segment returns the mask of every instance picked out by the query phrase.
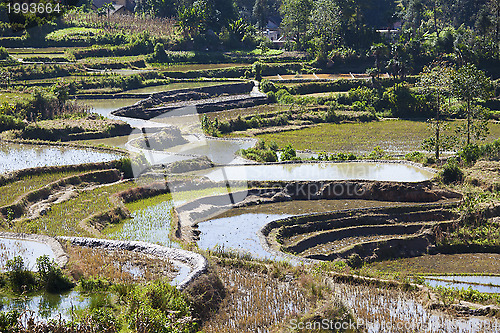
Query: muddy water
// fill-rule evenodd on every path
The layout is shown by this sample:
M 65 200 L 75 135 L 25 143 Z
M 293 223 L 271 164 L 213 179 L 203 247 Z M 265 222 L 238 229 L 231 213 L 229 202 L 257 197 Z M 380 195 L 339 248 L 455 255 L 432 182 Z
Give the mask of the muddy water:
M 58 146 L 30 145 L 26 144 L 0 143 L 0 173 L 28 168 L 46 166 L 75 165 L 77 164 L 110 161 L 118 159 L 122 157 L 120 154 L 94 150 L 78 148 Z
M 53 250 L 46 244 L 36 241 L 5 238 L 0 238 L 0 272 L 5 270 L 5 264 L 16 256 L 21 256 L 23 259 L 26 266 L 29 270 L 36 271 L 36 259 L 41 256 L 46 255 L 51 259 L 56 259 Z
M 228 166 L 223 168 L 216 168 L 209 172 L 198 172 L 197 174 L 205 176 L 214 181 L 222 181 L 226 179 L 233 180 L 251 180 L 288 181 L 299 180 L 303 181 L 326 180 L 339 180 L 358 179 L 367 180 L 390 181 L 415 182 L 427 180 L 433 177 L 434 174 L 426 170 L 405 164 L 395 163 L 354 162 L 350 163 L 303 163 L 262 165 Z

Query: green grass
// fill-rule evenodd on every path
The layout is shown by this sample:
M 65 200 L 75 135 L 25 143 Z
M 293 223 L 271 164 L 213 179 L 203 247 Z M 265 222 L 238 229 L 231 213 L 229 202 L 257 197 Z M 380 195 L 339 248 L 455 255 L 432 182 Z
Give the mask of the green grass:
M 81 171 L 70 171 L 64 172 L 54 173 L 23 177 L 21 180 L 5 185 L 0 187 L 0 206 L 4 206 L 10 204 L 14 202 L 16 198 L 25 194 L 28 192 L 41 188 L 46 185 L 52 182 L 59 180 L 63 178 L 82 173 Z
M 100 29 L 91 28 L 75 27 L 70 28 L 62 29 L 51 32 L 46 37 L 47 40 L 60 41 L 66 39 L 79 39 L 84 38 L 88 36 L 94 36 L 104 32 Z
M 81 191 L 78 196 L 74 199 L 58 204 L 52 206 L 50 211 L 45 215 L 20 226 L 20 231 L 37 232 L 53 236 L 57 235 L 74 236 L 87 236 L 86 232 L 79 227 L 79 223 L 86 218 L 92 215 L 112 208 L 113 206 L 109 199 L 110 195 L 136 186 L 135 182 L 127 182 L 109 186 L 105 186 L 89 191 Z
M 296 149 L 300 150 L 327 151 L 331 152 L 342 151 L 359 151 L 364 152 L 371 151 L 374 147 L 379 146 L 385 150 L 395 152 L 407 152 L 417 150 L 421 150 L 422 141 L 432 134 L 425 121 L 391 120 L 378 122 L 360 123 L 330 124 L 322 124 L 309 128 L 285 132 L 260 135 L 257 137 L 270 141 L 274 141 L 282 148 L 290 143 Z M 496 123 L 490 123 L 490 134 L 487 141 L 492 141 L 500 136 L 500 124 Z M 452 121 L 451 128 L 458 125 L 462 121 Z
M 12 105 L 16 103 L 18 101 L 20 101 L 24 99 L 30 95 L 18 92 L 1 92 L 0 90 L 0 104 L 2 104 L 7 103 Z

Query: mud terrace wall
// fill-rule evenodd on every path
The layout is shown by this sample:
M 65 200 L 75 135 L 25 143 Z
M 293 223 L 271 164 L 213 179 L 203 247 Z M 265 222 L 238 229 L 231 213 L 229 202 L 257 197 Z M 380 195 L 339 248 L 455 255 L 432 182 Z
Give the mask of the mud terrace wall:
M 30 241 L 34 241 L 45 244 L 49 246 L 53 252 L 55 257 L 55 261 L 60 267 L 64 267 L 68 261 L 68 257 L 64 251 L 61 245 L 57 239 L 45 235 L 31 234 L 18 233 L 4 232 L 0 232 L 0 238 L 7 238 L 25 240 Z
M 77 237 L 66 237 L 62 236 L 57 239 L 64 241 L 68 241 L 74 245 L 95 248 L 101 248 L 107 250 L 122 250 L 133 251 L 156 256 L 180 262 L 190 267 L 191 271 L 184 280 L 177 285 L 178 290 L 183 290 L 193 281 L 198 277 L 207 271 L 208 261 L 202 255 L 192 252 L 180 249 L 171 248 L 154 244 L 138 241 L 123 241 Z

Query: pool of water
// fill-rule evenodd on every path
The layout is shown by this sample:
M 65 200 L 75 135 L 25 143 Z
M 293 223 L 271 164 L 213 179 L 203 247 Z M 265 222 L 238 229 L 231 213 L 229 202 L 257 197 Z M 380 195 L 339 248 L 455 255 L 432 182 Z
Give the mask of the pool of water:
M 461 289 L 466 289 L 471 288 L 480 292 L 487 293 L 500 293 L 500 277 L 496 276 L 427 276 L 424 281 L 430 285 L 430 286 L 435 287 L 439 286 L 444 287 L 451 287 Z
M 221 181 L 226 179 L 233 180 L 250 180 L 289 181 L 340 180 L 347 180 L 351 179 L 386 181 L 416 182 L 430 179 L 435 175 L 431 172 L 411 165 L 396 163 L 354 162 L 350 163 L 305 163 L 283 164 L 233 166 L 211 169 L 211 171 L 199 172 L 197 174 L 203 175 L 214 181 Z
M 39 320 L 60 319 L 71 320 L 75 311 L 86 308 L 94 304 L 110 303 L 109 300 L 110 295 L 105 293 L 83 293 L 76 291 L 72 291 L 62 294 L 52 294 L 46 292 L 34 295 L 13 297 L 5 296 L 0 296 L 1 311 L 5 312 L 13 310 L 17 310 L 21 312 L 29 311 L 33 317 Z
M 116 160 L 123 156 L 119 154 L 88 149 L 58 146 L 51 146 L 5 143 L 0 143 L 0 173 L 28 168 L 46 166 L 77 165 L 75 164 L 102 162 Z
M 275 254 L 270 253 L 265 250 L 258 235 L 259 230 L 265 225 L 271 221 L 280 219 L 290 216 L 283 214 L 260 214 L 247 214 L 210 220 L 199 223 L 198 227 L 201 233 L 198 243 L 199 247 L 203 249 L 213 249 L 217 247 L 225 249 L 232 249 L 244 253 L 249 253 L 258 258 L 270 258 L 277 259 Z
M 0 271 L 4 271 L 7 260 L 11 260 L 16 256 L 20 256 L 22 257 L 27 268 L 32 271 L 36 270 L 36 259 L 41 256 L 46 255 L 51 259 L 56 259 L 53 250 L 46 244 L 37 241 L 6 238 L 0 238 Z

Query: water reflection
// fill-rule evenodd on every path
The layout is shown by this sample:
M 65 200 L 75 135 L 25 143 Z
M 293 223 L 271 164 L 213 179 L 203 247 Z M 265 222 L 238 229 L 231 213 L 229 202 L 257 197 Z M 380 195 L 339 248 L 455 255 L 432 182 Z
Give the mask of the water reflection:
M 350 163 L 306 163 L 259 165 L 229 166 L 213 169 L 209 172 L 198 172 L 197 174 L 203 175 L 214 181 L 221 181 L 225 179 L 224 170 L 228 180 L 277 180 L 291 181 L 328 180 L 347 180 L 360 179 L 364 180 L 414 182 L 427 180 L 433 177 L 434 173 L 411 165 L 396 163 L 352 162 Z

